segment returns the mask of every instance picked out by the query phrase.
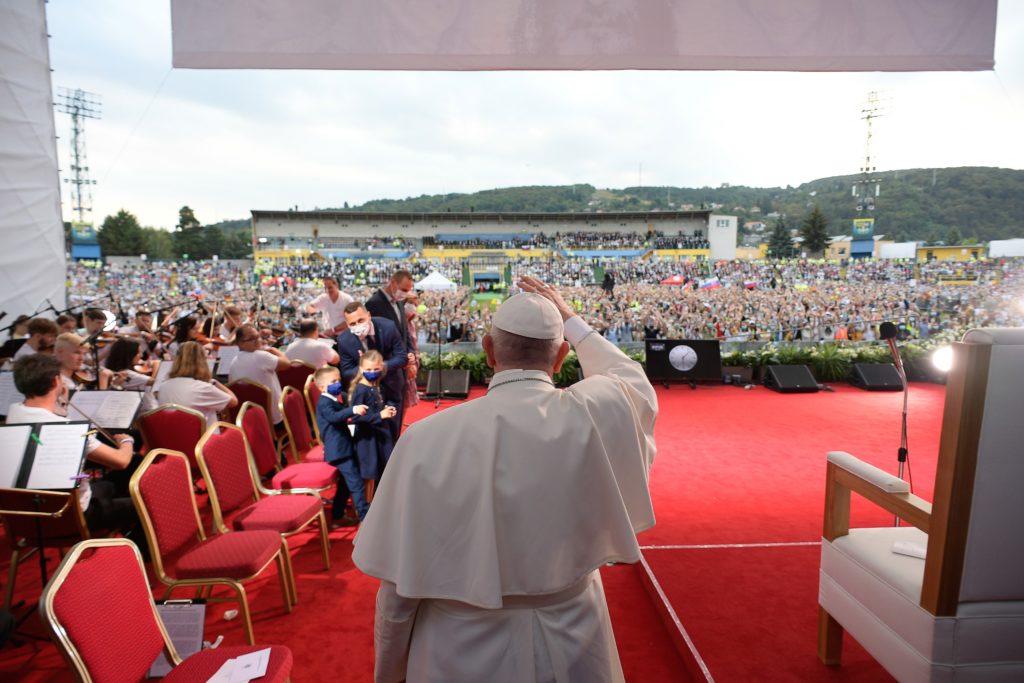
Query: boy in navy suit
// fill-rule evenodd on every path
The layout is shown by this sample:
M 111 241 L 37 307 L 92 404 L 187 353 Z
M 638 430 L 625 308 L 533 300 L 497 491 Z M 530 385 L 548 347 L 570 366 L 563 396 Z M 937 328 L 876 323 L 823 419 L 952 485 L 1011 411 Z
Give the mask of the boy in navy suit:
M 325 461 L 338 469 L 340 477 L 332 507 L 332 520 L 330 525 L 332 529 L 347 526 L 354 526 L 363 520 L 369 507 L 365 492 L 365 485 L 352 444 L 352 437 L 347 421 L 354 415 L 365 415 L 368 406 L 360 405 L 345 408 L 339 369 L 326 365 L 315 373 L 314 380 L 322 392 L 316 407 L 316 419 L 324 447 Z M 358 518 L 344 516 L 347 499 L 351 495 Z

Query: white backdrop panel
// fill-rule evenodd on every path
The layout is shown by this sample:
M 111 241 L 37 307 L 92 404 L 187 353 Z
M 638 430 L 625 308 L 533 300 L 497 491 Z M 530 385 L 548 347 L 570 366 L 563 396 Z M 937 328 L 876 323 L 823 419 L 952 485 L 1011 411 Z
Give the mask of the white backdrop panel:
M 58 177 L 58 169 L 44 0 L 0 0 L 0 310 L 9 314 L 0 327 L 10 324 L 16 314 L 34 312 L 48 297 L 59 308 L 65 299 L 65 257 Z
M 993 68 L 997 0 L 217 0 L 172 0 L 173 65 L 185 68 L 397 69 L 409 70 L 600 69 L 855 71 L 983 70 Z

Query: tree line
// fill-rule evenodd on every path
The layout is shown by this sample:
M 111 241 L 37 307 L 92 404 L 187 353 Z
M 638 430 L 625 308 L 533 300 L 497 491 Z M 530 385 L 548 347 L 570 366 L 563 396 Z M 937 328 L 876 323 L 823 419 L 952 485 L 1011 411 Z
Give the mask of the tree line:
M 203 226 L 189 206 L 183 206 L 179 211 L 179 219 L 173 232 L 151 227 L 142 227 L 136 216 L 125 209 L 106 217 L 96 234 L 104 256 L 136 256 L 144 253 L 149 260 L 192 260 L 209 259 L 215 255 L 222 259 L 252 258 L 252 248 L 248 221 L 231 221 Z

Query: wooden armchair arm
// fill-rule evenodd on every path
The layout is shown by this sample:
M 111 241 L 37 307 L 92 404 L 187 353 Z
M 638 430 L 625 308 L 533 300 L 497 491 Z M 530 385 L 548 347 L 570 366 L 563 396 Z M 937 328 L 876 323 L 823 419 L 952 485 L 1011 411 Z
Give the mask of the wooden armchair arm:
M 928 533 L 930 524 L 932 507 L 930 503 L 909 492 L 909 487 L 894 477 L 845 453 L 829 453 L 827 471 L 825 509 L 823 536 L 828 542 L 849 533 L 850 493 L 855 492 L 924 532 Z

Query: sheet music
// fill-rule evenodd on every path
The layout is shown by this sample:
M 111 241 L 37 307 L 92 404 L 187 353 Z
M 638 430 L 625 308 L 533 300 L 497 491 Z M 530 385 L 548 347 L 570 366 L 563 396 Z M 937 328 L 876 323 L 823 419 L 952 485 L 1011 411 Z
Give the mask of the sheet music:
M 231 366 L 238 355 L 239 351 L 239 347 L 235 346 L 222 346 L 219 350 L 219 362 L 216 374 L 221 375 L 228 375 L 230 371 Z
M 13 372 L 0 372 L 0 415 L 7 416 L 10 404 L 24 402 L 24 397 L 16 388 L 14 382 L 14 376 Z
M 204 633 L 205 611 L 205 603 L 172 603 L 156 604 L 158 613 L 179 656 L 184 659 L 202 649 Z M 153 663 L 149 671 L 149 678 L 165 677 L 171 670 L 171 666 L 162 650 Z
M 142 402 L 142 393 L 131 391 L 79 391 L 72 396 L 69 406 L 69 416 L 73 419 L 87 419 L 105 429 L 129 429 Z
M 19 425 L 0 426 L 0 487 L 7 488 L 16 488 L 18 475 L 21 469 L 24 454 L 27 448 L 32 429 L 31 425 Z
M 25 488 L 38 489 L 68 490 L 74 487 L 76 476 L 81 473 L 81 469 L 86 441 L 87 423 L 47 423 L 41 424 L 32 469 Z

